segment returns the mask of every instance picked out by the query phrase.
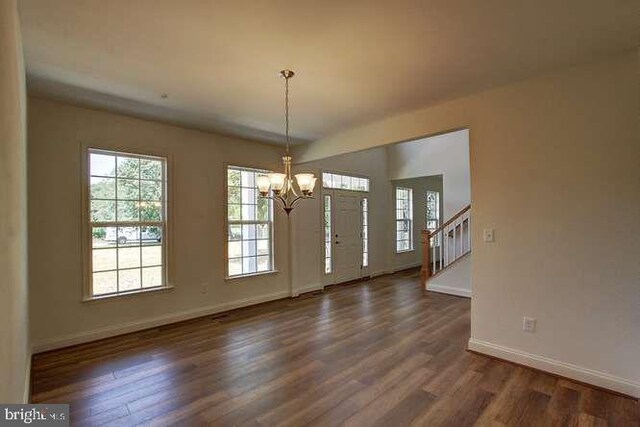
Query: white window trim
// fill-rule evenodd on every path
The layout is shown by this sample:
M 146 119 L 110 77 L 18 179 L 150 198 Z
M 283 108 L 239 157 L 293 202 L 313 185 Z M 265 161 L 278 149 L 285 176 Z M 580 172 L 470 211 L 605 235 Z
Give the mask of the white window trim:
M 399 186 L 394 188 L 394 242 L 396 254 L 411 252 L 415 250 L 414 240 L 414 234 L 413 229 L 414 225 L 413 210 L 413 189 L 406 187 L 401 187 Z M 398 221 L 399 221 L 397 213 L 398 212 L 397 203 L 398 197 L 397 199 L 398 190 L 408 190 L 410 197 L 410 205 L 409 210 L 411 217 L 409 220 L 409 238 L 410 248 L 406 249 L 398 250 L 397 225 Z
M 240 166 L 236 164 L 228 163 L 223 164 L 224 196 L 224 252 L 224 266 L 225 274 L 224 281 L 231 282 L 239 279 L 243 279 L 280 273 L 276 265 L 275 249 L 276 245 L 275 238 L 275 212 L 273 200 L 269 199 L 270 219 L 271 217 L 270 238 L 271 248 L 270 252 L 271 258 L 270 264 L 272 269 L 265 271 L 229 276 L 229 254 L 228 250 L 229 244 L 229 235 L 228 202 L 228 172 L 229 168 L 244 170 L 254 172 L 261 172 L 268 173 L 273 172 L 264 168 L 245 166 Z M 262 223 L 265 221 L 257 221 L 256 219 L 255 223 Z M 253 221 L 245 221 L 247 223 Z
M 171 156 L 166 153 L 152 152 L 134 147 L 112 146 L 101 146 L 93 144 L 80 143 L 80 161 L 81 225 L 80 241 L 82 265 L 82 302 L 106 301 L 134 296 L 150 294 L 167 291 L 174 289 L 171 279 L 171 270 L 170 266 L 172 257 L 172 210 L 171 196 Z M 93 295 L 92 282 L 92 251 L 93 247 L 92 238 L 92 225 L 90 212 L 90 156 L 91 152 L 103 152 L 111 154 L 118 153 L 129 157 L 150 158 L 158 158 L 164 160 L 164 230 L 162 246 L 163 278 L 164 285 L 150 288 L 143 288 L 102 295 Z M 116 222 L 108 226 L 117 226 Z

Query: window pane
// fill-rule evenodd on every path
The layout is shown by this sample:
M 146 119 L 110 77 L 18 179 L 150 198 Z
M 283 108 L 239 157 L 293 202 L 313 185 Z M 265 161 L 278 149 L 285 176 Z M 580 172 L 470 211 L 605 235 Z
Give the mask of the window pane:
M 147 288 L 161 286 L 163 285 L 162 274 L 162 267 L 152 267 L 148 268 L 142 268 L 142 287 Z
M 241 174 L 240 170 L 228 169 L 227 173 L 228 185 L 230 187 L 235 186 L 233 187 L 237 187 L 241 186 Z
M 257 270 L 257 265 L 256 258 L 254 257 L 244 257 L 243 259 L 242 257 L 243 267 L 243 274 L 248 274 L 255 273 Z
M 111 272 L 93 273 L 92 278 L 92 288 L 93 295 L 102 295 L 117 292 L 117 271 L 109 271 Z
M 133 290 L 141 288 L 141 270 L 138 268 L 128 270 L 119 270 L 118 275 L 118 286 L 120 292 L 125 291 Z
M 139 202 L 135 201 L 123 201 L 117 200 L 117 221 L 139 221 Z
M 257 243 L 257 254 L 260 255 L 265 255 L 269 254 L 270 250 L 270 244 L 269 240 L 258 240 Z
M 268 239 L 272 236 L 270 236 L 270 232 L 269 225 L 267 224 L 257 224 L 256 227 L 256 232 L 257 230 L 256 237 L 259 239 Z
M 238 241 L 233 241 L 235 242 L 230 242 L 228 245 L 228 255 L 230 258 L 241 257 L 242 255 L 242 242 Z
M 244 204 L 248 204 L 255 205 L 256 203 L 256 192 L 255 188 L 247 188 L 243 187 L 242 190 L 242 203 Z
M 162 180 L 162 160 L 141 159 L 140 164 L 140 175 L 142 179 Z
M 256 225 L 254 224 L 247 224 L 249 225 L 244 225 L 242 226 L 243 230 L 242 232 L 244 241 L 245 240 L 250 239 L 256 239 Z
M 256 211 L 256 219 L 259 221 L 268 221 L 269 219 L 270 212 L 269 211 L 269 200 L 264 198 L 259 198 L 257 202 Z
M 91 188 L 90 190 L 92 199 L 115 199 L 115 188 L 116 180 L 113 178 L 102 178 L 92 177 L 90 182 Z
M 139 227 L 119 227 L 117 230 L 117 235 L 116 239 L 119 246 L 129 246 L 138 244 L 139 236 Z
M 139 184 L 140 180 L 128 179 L 117 179 L 117 200 L 139 200 L 140 198 Z
M 240 220 L 241 218 L 241 206 L 239 205 L 233 205 L 229 204 L 227 207 L 228 213 L 228 219 L 231 220 Z
M 140 202 L 140 221 L 160 221 L 162 218 L 162 206 L 160 202 L 144 201 L 146 202 Z
M 140 181 L 140 199 L 145 200 L 160 201 L 162 197 L 163 186 L 162 182 L 156 181 Z
M 331 188 L 331 174 L 327 173 L 323 173 L 323 187 L 327 188 Z
M 122 247 L 117 249 L 118 253 L 118 268 L 121 269 L 126 268 L 139 267 L 141 264 L 140 258 L 141 254 L 141 250 L 140 246 L 131 246 L 129 247 Z
M 230 241 L 234 241 L 241 240 L 242 238 L 242 226 L 240 225 L 229 225 L 229 233 L 228 237 Z
M 95 273 L 96 271 L 115 270 L 117 267 L 117 258 L 116 249 L 94 249 L 92 252 L 92 269 Z
M 116 220 L 116 202 L 112 201 L 96 200 L 91 200 L 91 222 L 111 222 Z
M 139 167 L 140 163 L 139 158 L 118 156 L 117 159 L 117 176 L 121 178 L 139 178 Z
M 255 205 L 249 205 L 243 204 L 242 207 L 242 220 L 245 221 L 251 221 L 255 220 Z
M 239 187 L 229 187 L 228 190 L 228 203 L 231 204 L 240 204 L 241 202 L 241 188 Z
M 271 270 L 270 261 L 270 256 L 260 256 L 258 257 L 257 258 L 257 271 L 262 272 Z
M 333 174 L 332 177 L 332 188 L 337 188 L 337 189 L 341 188 L 341 180 L 342 176 L 341 175 Z
M 117 231 L 116 227 L 92 227 L 92 248 L 98 248 L 105 247 L 107 248 L 114 247 L 117 239 Z
M 162 245 L 158 244 L 146 244 L 142 246 L 142 266 L 157 266 L 162 264 Z
M 115 176 L 116 162 L 115 164 L 116 158 L 114 155 L 91 153 L 90 156 L 90 175 L 99 176 Z
M 242 250 L 242 254 L 244 257 L 249 256 L 256 256 L 257 254 L 257 245 L 255 240 L 244 240 L 243 243 Z
M 255 174 L 254 172 L 246 171 L 242 171 L 241 174 L 242 183 L 242 187 L 246 187 L 253 188 L 255 187 Z
M 229 262 L 229 276 L 233 276 L 242 274 L 242 260 L 241 258 L 238 258 L 234 259 L 230 259 Z

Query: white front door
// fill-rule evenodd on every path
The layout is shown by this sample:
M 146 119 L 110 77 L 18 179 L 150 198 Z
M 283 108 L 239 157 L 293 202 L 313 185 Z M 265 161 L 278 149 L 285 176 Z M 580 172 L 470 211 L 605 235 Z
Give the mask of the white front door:
M 335 273 L 334 278 L 334 283 L 340 283 L 361 278 L 362 256 L 362 247 L 361 202 L 362 196 L 356 193 L 335 191 L 335 210 L 334 221 L 335 225 L 333 234 L 334 244 L 333 246 L 335 255 L 334 262 Z

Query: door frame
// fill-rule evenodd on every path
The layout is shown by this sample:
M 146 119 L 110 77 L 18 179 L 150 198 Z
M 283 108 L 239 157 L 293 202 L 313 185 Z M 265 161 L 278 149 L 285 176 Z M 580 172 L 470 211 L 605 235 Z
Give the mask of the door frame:
M 360 276 L 354 280 L 361 279 L 370 275 L 369 271 L 371 262 L 371 201 L 370 192 L 328 188 L 323 187 L 321 194 L 320 212 L 321 224 L 320 241 L 321 253 L 321 282 L 323 286 L 333 285 L 347 282 L 336 283 L 335 274 L 335 229 L 336 223 L 335 219 L 336 211 L 336 196 L 340 194 L 348 194 L 355 195 L 359 198 L 360 212 L 358 224 L 361 230 L 360 235 Z M 332 233 L 331 242 L 331 257 L 332 267 L 330 273 L 325 273 L 325 241 L 324 218 L 324 202 L 326 194 L 330 196 L 331 204 L 331 229 Z M 363 241 L 362 226 L 363 228 L 362 206 L 362 202 L 365 197 L 368 201 L 368 208 L 367 212 L 368 218 L 368 249 L 369 261 L 367 266 L 362 266 Z M 372 179 L 367 176 L 356 174 L 325 171 L 331 173 L 335 173 L 369 179 L 370 184 Z

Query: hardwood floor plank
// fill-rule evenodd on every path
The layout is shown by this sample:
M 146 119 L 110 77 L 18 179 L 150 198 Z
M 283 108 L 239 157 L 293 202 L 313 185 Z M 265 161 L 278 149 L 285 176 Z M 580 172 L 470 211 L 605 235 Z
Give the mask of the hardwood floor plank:
M 296 426 L 396 426 L 413 425 L 428 426 L 501 425 L 639 426 L 640 414 L 636 400 L 466 351 L 470 322 L 470 304 L 468 299 L 423 291 L 419 284 L 417 269 L 346 286 L 334 286 L 325 291 L 291 300 L 281 300 L 36 355 L 32 364 L 32 402 L 70 403 L 72 425 L 111 426 L 147 425 Z

